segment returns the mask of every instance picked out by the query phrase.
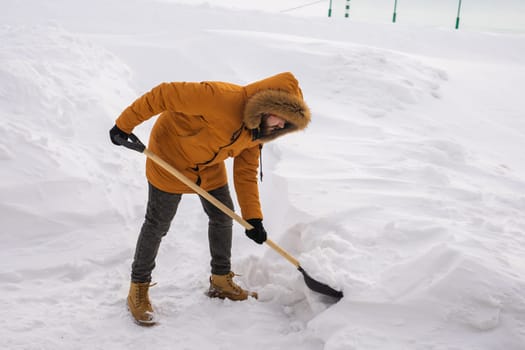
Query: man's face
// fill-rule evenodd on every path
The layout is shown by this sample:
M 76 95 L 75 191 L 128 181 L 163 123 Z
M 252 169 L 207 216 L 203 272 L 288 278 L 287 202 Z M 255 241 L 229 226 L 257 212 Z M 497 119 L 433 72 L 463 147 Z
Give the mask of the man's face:
M 263 118 L 262 127 L 263 133 L 264 135 L 268 135 L 275 131 L 276 130 L 284 128 L 286 124 L 285 120 L 275 115 L 271 114 L 269 115 L 268 115 Z

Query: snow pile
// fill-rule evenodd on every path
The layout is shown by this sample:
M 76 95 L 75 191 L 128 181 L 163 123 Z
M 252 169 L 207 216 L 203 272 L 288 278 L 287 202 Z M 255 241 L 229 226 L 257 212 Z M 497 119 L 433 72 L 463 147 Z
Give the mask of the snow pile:
M 79 301 L 78 284 L 70 290 L 61 289 L 75 281 L 82 281 L 99 262 L 107 258 L 105 251 L 115 252 L 115 246 L 106 246 L 106 226 L 135 215 L 134 206 L 130 205 L 129 188 L 136 188 L 140 180 L 137 174 L 143 166 L 109 148 L 107 132 L 120 108 L 136 94 L 130 87 L 131 73 L 121 61 L 107 50 L 81 39 L 57 26 L 3 26 L 0 31 L 0 75 L 2 82 L 0 94 L 0 154 L 2 183 L 0 184 L 3 251 L 1 270 L 2 290 L 11 296 L 5 299 L 4 309 L 10 317 L 3 317 L 0 326 L 7 335 L 7 348 L 34 348 L 39 346 L 37 340 L 42 339 L 42 346 L 51 347 L 53 343 L 47 343 L 48 330 L 70 318 L 71 306 Z M 117 244 L 121 237 L 111 237 L 112 244 Z M 34 336 L 27 338 L 22 334 L 30 330 Z M 117 184 L 112 180 L 118 176 L 122 182 Z M 62 299 L 69 294 L 72 302 Z M 57 307 L 57 303 L 64 306 L 64 311 Z
M 136 349 L 144 347 L 202 349 L 426 349 L 522 349 L 525 342 L 525 196 L 523 92 L 525 37 L 442 31 L 309 19 L 158 1 L 98 1 L 73 5 L 66 1 L 20 3 L 14 0 L 7 3 L 0 30 L 0 171 L 2 262 L 0 266 L 0 287 L 5 299 L 0 334 L 8 349 Z M 345 296 L 338 304 L 307 289 L 301 274 L 277 254 L 246 239 L 240 226 L 235 226 L 233 264 L 242 284 L 258 291 L 261 299 L 237 303 L 206 298 L 208 258 L 205 216 L 195 196 L 185 196 L 173 225 L 161 246 L 154 277 L 159 284 L 150 291 L 161 324 L 148 330 L 133 325 L 125 307 L 131 258 L 147 200 L 142 155 L 111 145 L 107 134 L 119 112 L 143 92 L 164 80 L 228 80 L 241 85 L 287 69 L 295 72 L 315 118 L 307 131 L 268 144 L 263 151 L 264 179 L 261 188 L 266 227 L 273 239 L 296 257 L 311 276 L 344 291 Z M 151 120 L 135 131 L 146 142 Z
M 129 86 L 131 73 L 121 61 L 108 51 L 69 33 L 58 26 L 6 27 L 1 32 L 3 46 L 0 73 L 5 84 L 1 94 L 2 115 L 6 121 L 1 127 L 4 155 L 8 166 L 2 168 L 10 204 L 20 204 L 25 215 L 33 213 L 51 220 L 54 214 L 83 213 L 97 206 L 101 212 L 116 207 L 119 212 L 126 204 L 104 203 L 100 201 L 111 200 L 111 196 L 103 185 L 116 175 L 124 176 L 123 182 L 136 178 L 135 174 L 127 177 L 119 169 L 126 166 L 113 158 L 120 156 L 117 152 L 108 154 L 107 128 L 113 124 L 113 117 L 130 98 L 136 94 Z M 66 221 L 69 215 L 61 215 Z M 75 192 L 79 197 L 71 196 Z

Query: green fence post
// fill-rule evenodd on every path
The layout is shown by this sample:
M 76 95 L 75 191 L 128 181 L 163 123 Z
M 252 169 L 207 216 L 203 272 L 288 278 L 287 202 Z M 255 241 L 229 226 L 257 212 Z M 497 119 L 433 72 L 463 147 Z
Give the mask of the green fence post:
M 349 16 L 350 4 L 350 0 L 346 0 L 345 14 L 345 18 L 348 18 Z
M 395 0 L 394 9 L 393 15 L 393 19 L 392 20 L 394 24 L 396 22 L 397 12 L 397 0 Z
M 329 4 L 328 17 L 331 17 L 332 13 L 332 0 L 330 0 Z
M 460 18 L 461 2 L 461 0 L 459 0 L 458 10 L 457 15 L 455 29 L 458 29 L 459 28 Z

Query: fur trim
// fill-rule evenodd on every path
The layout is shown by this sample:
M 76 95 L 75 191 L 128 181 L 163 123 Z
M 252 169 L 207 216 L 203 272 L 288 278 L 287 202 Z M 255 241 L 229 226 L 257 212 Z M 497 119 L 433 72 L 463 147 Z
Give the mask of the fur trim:
M 248 129 L 259 129 L 263 115 L 269 114 L 273 114 L 284 119 L 287 123 L 285 128 L 274 131 L 272 134 L 260 137 L 263 142 L 272 140 L 287 133 L 305 129 L 311 121 L 311 114 L 309 109 L 304 100 L 290 93 L 280 90 L 269 89 L 258 92 L 248 99 L 244 111 L 244 122 Z

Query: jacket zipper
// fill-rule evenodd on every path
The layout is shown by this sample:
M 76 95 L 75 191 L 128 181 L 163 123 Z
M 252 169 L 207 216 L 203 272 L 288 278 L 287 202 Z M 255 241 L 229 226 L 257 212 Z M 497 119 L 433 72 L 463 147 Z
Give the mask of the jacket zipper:
M 218 150 L 210 160 L 196 164 L 195 170 L 197 171 L 199 170 L 199 166 L 206 165 L 210 163 L 215 160 L 217 156 L 220 152 L 223 149 L 230 146 L 237 141 L 241 134 L 244 127 L 244 123 L 243 123 L 240 128 L 233 133 L 229 144 L 222 146 L 220 146 Z

